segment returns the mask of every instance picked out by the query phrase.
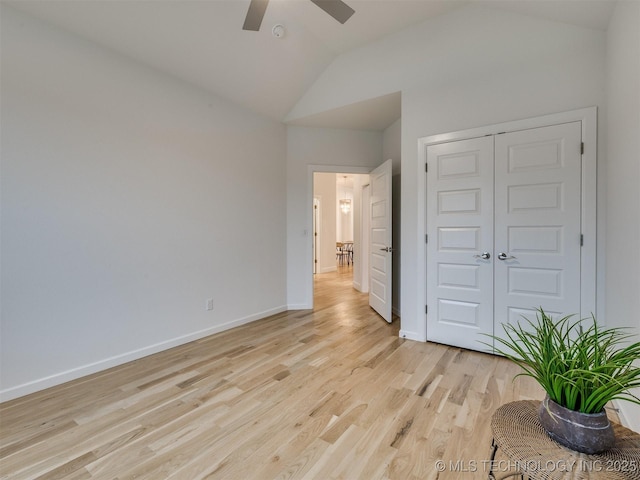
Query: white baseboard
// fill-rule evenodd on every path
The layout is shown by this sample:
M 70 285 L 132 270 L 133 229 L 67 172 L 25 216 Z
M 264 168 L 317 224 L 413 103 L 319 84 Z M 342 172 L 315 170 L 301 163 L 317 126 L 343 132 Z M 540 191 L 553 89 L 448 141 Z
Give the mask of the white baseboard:
M 287 310 L 309 310 L 313 308 L 313 305 L 307 304 L 288 304 L 287 306 Z
M 362 283 L 360 282 L 353 282 L 353 285 L 355 289 L 362 293 L 369 293 L 369 290 L 364 288 Z
M 324 267 L 320 269 L 319 273 L 327 273 L 336 272 L 337 270 L 337 266 L 334 266 L 330 267 Z
M 139 349 L 65 371 L 0 391 L 0 402 L 11 400 L 26 395 L 95 373 L 181 345 L 258 320 L 286 311 L 288 307 L 283 305 L 264 311 L 175 338 Z
M 613 401 L 614 405 L 618 410 L 618 415 L 619 415 L 621 424 L 630 429 L 636 432 L 640 432 L 640 405 L 634 404 L 628 401 Z
M 427 342 L 426 338 L 423 338 L 415 332 L 406 331 L 401 329 L 399 333 L 399 337 L 407 339 L 422 342 Z

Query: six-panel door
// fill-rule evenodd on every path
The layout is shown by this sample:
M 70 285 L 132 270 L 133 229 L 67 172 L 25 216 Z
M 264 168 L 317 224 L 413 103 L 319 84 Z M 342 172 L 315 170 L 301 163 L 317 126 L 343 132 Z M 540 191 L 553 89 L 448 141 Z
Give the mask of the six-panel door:
M 535 309 L 541 307 L 553 315 L 580 314 L 581 123 L 564 124 L 434 145 L 427 147 L 427 231 L 429 239 L 427 246 L 427 340 L 478 350 L 489 350 L 482 342 L 492 343 L 489 338 L 480 334 L 502 334 L 502 323 L 514 323 L 535 316 Z

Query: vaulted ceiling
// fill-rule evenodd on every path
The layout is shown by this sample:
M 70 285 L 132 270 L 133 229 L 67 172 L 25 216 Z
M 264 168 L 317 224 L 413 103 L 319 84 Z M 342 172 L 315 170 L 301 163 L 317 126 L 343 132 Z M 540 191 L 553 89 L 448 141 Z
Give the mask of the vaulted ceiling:
M 160 71 L 167 73 L 281 122 L 327 66 L 339 55 L 385 36 L 473 2 L 588 28 L 606 29 L 614 2 L 610 0 L 346 0 L 356 13 L 342 26 L 309 0 L 270 0 L 259 32 L 243 31 L 242 26 L 250 0 L 19 0 L 6 2 L 15 8 L 53 24 Z M 394 94 L 291 122 L 295 124 L 381 130 L 400 117 L 400 94 Z M 285 35 L 280 39 L 271 34 L 275 24 L 284 25 Z

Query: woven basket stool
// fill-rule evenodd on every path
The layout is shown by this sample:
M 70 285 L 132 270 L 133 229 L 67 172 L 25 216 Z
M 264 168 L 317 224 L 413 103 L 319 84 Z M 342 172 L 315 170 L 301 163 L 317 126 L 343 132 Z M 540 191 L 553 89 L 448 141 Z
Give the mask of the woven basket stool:
M 494 480 L 515 477 L 532 480 L 640 480 L 640 434 L 613 422 L 616 442 L 612 449 L 600 454 L 590 455 L 571 450 L 552 440 L 547 434 L 538 420 L 539 401 L 518 401 L 503 405 L 496 410 L 491 419 L 493 438 L 489 479 Z M 508 458 L 504 461 L 496 461 L 495 456 L 498 449 Z

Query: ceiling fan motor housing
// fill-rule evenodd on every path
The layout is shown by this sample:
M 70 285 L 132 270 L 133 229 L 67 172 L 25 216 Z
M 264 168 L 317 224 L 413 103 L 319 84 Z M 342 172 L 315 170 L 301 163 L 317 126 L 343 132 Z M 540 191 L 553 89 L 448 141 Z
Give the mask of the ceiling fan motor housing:
M 309 0 L 323 10 L 341 24 L 344 24 L 356 11 L 341 0 Z M 245 20 L 242 30 L 259 31 L 269 0 L 251 0 L 251 1 Z M 283 25 L 275 25 L 272 30 L 273 35 L 280 38 L 285 34 Z M 282 28 L 282 35 L 277 35 L 275 31 L 278 26 Z

